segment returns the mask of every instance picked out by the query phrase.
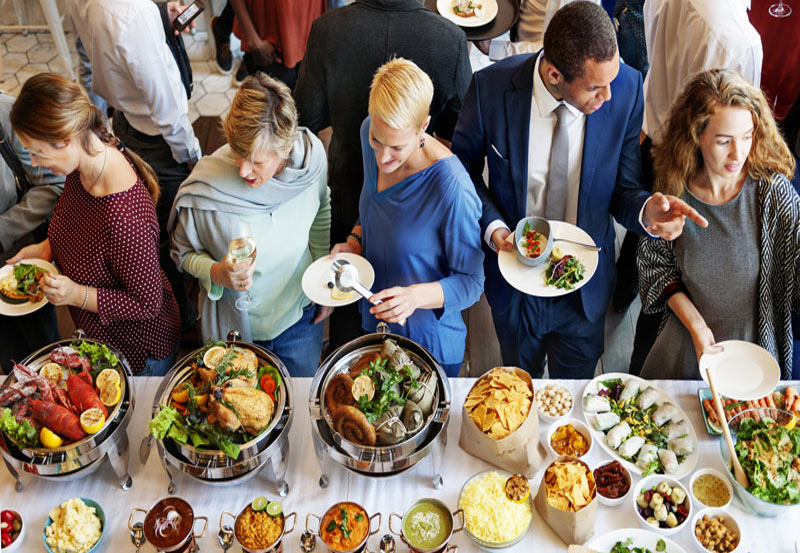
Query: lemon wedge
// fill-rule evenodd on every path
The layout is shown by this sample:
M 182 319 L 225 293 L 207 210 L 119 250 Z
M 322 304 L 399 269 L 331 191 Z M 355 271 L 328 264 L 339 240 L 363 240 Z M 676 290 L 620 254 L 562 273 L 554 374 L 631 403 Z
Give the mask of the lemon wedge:
M 60 447 L 63 443 L 62 438 L 56 434 L 46 427 L 42 427 L 40 433 L 39 437 L 42 444 L 45 448 L 56 448 Z
M 88 434 L 95 434 L 101 430 L 105 422 L 105 416 L 99 408 L 92 408 L 83 412 L 80 417 L 81 428 Z
M 203 362 L 207 369 L 215 369 L 226 353 L 227 349 L 221 346 L 214 346 L 207 350 L 203 357 Z
M 116 405 L 121 399 L 121 385 L 117 382 L 112 382 L 99 389 L 101 402 L 106 406 L 109 407 Z

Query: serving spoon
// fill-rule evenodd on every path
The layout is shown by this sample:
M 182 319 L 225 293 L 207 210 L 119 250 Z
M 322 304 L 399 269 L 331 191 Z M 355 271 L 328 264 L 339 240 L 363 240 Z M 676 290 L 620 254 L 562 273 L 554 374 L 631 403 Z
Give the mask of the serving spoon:
M 354 290 L 367 300 L 373 296 L 373 292 L 361 284 L 359 277 L 357 268 L 344 259 L 333 259 L 331 269 L 335 285 L 340 292 L 348 293 Z M 382 303 L 382 299 L 372 302 L 376 305 Z M 405 323 L 405 319 L 398 322 L 402 327 Z
M 222 526 L 219 531 L 218 536 L 218 541 L 224 552 L 226 552 L 233 544 L 234 538 L 234 534 L 232 529 L 228 526 Z
M 729 425 L 725 422 L 726 420 L 721 400 L 717 391 L 713 375 L 714 370 L 710 367 L 706 369 L 706 374 L 711 391 L 718 419 L 722 428 L 723 434 L 729 450 L 735 478 L 738 483 L 746 489 L 749 487 L 749 481 L 738 459 L 729 429 Z
M 141 547 L 146 541 L 143 529 L 143 522 L 136 522 L 133 526 L 130 532 L 130 537 L 131 541 L 136 547 L 136 552 L 138 553 Z

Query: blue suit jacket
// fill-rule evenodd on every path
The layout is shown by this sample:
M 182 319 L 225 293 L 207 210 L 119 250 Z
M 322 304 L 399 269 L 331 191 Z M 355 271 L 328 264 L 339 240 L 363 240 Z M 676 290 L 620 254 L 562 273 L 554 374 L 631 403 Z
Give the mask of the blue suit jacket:
M 596 112 L 586 117 L 577 218 L 577 225 L 585 230 L 602 249 L 596 274 L 580 291 L 584 312 L 588 320 L 595 321 L 604 315 L 615 283 L 614 248 L 615 233 L 612 216 L 628 229 L 644 235 L 638 216 L 644 201 L 651 195 L 643 188 L 639 141 L 643 112 L 642 80 L 639 72 L 621 63 L 619 75 L 611 84 L 611 98 Z M 453 138 L 452 150 L 462 161 L 470 174 L 482 202 L 481 230 L 483 234 L 492 220 L 501 219 L 513 230 L 517 222 L 525 216 L 529 143 L 529 125 L 535 64 L 538 53 L 509 57 L 474 74 L 464 101 Z M 505 311 L 515 291 L 501 276 L 496 256 L 484 243 L 485 253 L 485 293 L 496 314 Z M 483 180 L 484 160 L 488 162 L 489 186 Z

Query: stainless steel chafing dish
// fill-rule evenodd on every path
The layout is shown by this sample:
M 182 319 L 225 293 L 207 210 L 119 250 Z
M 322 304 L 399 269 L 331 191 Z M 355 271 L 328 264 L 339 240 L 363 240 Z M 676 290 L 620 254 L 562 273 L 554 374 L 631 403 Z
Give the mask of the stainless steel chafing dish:
M 338 465 L 352 472 L 369 477 L 389 477 L 408 471 L 430 455 L 433 462 L 432 484 L 437 489 L 442 487 L 441 463 L 446 443 L 446 432 L 449 416 L 451 398 L 449 383 L 443 367 L 426 349 L 407 338 L 385 332 L 379 326 L 379 332 L 360 337 L 339 348 L 322 363 L 312 382 L 309 397 L 309 406 L 314 448 L 322 472 L 319 482 L 321 487 L 328 487 L 328 473 Z M 430 369 L 438 375 L 434 406 L 432 414 L 417 433 L 396 445 L 376 446 L 359 445 L 345 439 L 333 430 L 332 421 L 323 404 L 327 385 L 335 375 L 345 372 L 359 359 L 368 353 L 381 351 L 384 340 L 390 338 L 406 351 L 414 362 L 422 368 Z
M 67 347 L 76 340 L 98 343 L 107 346 L 120 361 L 121 377 L 121 400 L 111 408 L 103 428 L 98 432 L 75 442 L 56 448 L 19 448 L 1 432 L 0 435 L 0 449 L 5 465 L 16 481 L 15 490 L 22 492 L 29 478 L 42 478 L 55 481 L 66 481 L 84 477 L 96 471 L 102 464 L 103 458 L 108 458 L 123 490 L 128 490 L 132 484 L 132 479 L 128 472 L 128 457 L 129 445 L 126 430 L 133 413 L 134 395 L 129 364 L 123 355 L 113 347 L 100 341 L 87 339 L 83 331 L 77 330 L 72 339 L 59 341 L 44 347 L 25 358 L 21 364 L 37 372 L 50 361 L 50 352 L 61 347 Z M 12 373 L 5 380 L 4 385 L 9 386 L 17 380 Z
M 163 467 L 169 478 L 168 492 L 173 495 L 177 488 L 175 474 L 181 473 L 198 482 L 219 486 L 240 484 L 264 470 L 266 478 L 275 485 L 279 494 L 284 497 L 290 489 L 285 479 L 289 454 L 289 443 L 288 436 L 292 421 L 292 399 L 291 378 L 285 366 L 279 358 L 267 350 L 253 344 L 241 341 L 238 332 L 231 331 L 225 344 L 229 347 L 234 345 L 254 351 L 260 366 L 270 364 L 280 371 L 282 378 L 273 417 L 267 429 L 249 441 L 241 445 L 240 453 L 237 459 L 233 459 L 216 449 L 195 448 L 189 444 L 183 445 L 171 439 L 156 440 L 159 457 Z M 191 375 L 190 363 L 203 348 L 199 348 L 180 359 L 163 379 L 156 393 L 152 407 L 152 415 L 156 414 L 162 405 L 169 404 L 170 396 L 175 387 L 188 379 Z

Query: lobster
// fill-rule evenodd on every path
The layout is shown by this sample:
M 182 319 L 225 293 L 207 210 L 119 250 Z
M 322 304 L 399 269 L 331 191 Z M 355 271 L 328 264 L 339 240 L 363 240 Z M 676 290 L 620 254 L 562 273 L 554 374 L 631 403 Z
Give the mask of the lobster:
M 77 441 L 85 437 L 86 433 L 81 428 L 79 417 L 66 408 L 54 403 L 35 399 L 31 399 L 29 403 L 34 419 L 57 434 L 71 441 Z
M 108 415 L 108 411 L 91 385 L 87 384 L 83 378 L 70 372 L 67 383 L 69 398 L 80 413 L 92 408 L 96 408 L 100 410 L 106 418 Z

